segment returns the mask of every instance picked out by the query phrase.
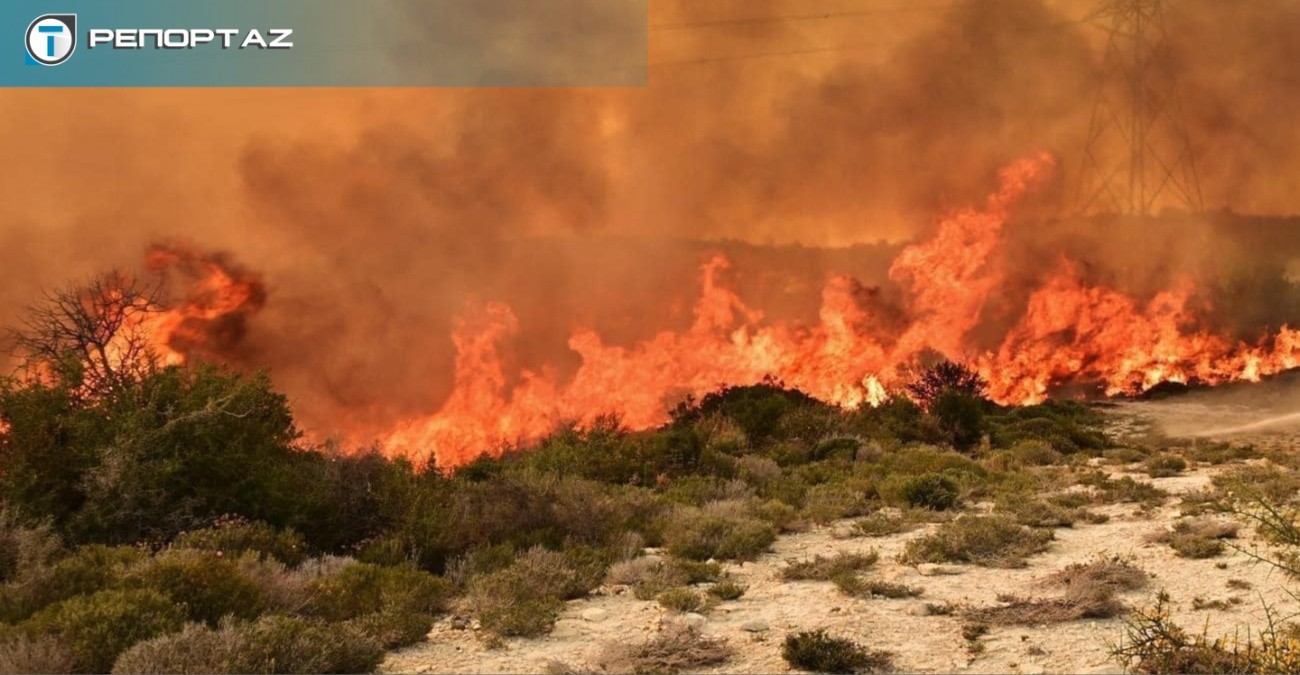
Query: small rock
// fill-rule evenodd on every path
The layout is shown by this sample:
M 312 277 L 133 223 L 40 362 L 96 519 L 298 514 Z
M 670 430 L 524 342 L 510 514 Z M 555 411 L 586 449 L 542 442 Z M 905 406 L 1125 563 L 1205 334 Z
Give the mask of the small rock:
M 697 613 L 686 613 L 680 618 L 680 623 L 687 628 L 695 628 L 697 629 L 703 627 L 707 621 L 706 617 Z
M 453 616 L 450 623 L 452 629 L 459 630 L 465 630 L 469 628 L 471 623 L 469 618 L 461 616 Z
M 1121 675 L 1127 671 L 1122 666 L 1113 664 L 1108 664 L 1086 670 L 1082 670 L 1079 672 L 1091 675 Z
M 598 608 L 589 608 L 582 611 L 581 616 L 583 620 L 590 622 L 597 622 L 602 621 L 608 618 L 609 613 L 607 610 Z
M 767 622 L 760 620 L 753 620 L 742 623 L 740 629 L 747 632 L 756 633 L 764 632 L 769 630 L 769 625 Z
M 923 576 L 936 576 L 961 574 L 959 569 L 952 567 L 948 567 L 931 563 L 923 563 L 916 566 L 918 573 Z
M 928 603 L 916 603 L 908 608 L 908 612 L 910 615 L 919 617 L 930 616 L 932 612 Z
M 1020 672 L 1024 675 L 1042 675 L 1046 672 L 1043 666 L 1036 664 L 1026 664 L 1021 667 Z

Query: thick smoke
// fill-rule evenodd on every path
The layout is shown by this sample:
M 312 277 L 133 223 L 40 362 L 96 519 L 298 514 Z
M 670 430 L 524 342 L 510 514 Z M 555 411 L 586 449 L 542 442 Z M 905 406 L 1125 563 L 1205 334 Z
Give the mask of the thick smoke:
M 519 90 L 12 92 L 0 104 L 8 162 L 0 199 L 0 323 L 8 323 L 41 289 L 74 281 L 110 266 L 136 266 L 149 243 L 179 239 L 228 253 L 265 276 L 269 296 L 236 355 L 240 366 L 269 368 L 311 426 L 382 427 L 398 418 L 436 408 L 449 387 L 451 318 L 470 302 L 501 299 L 516 309 L 523 331 L 513 350 L 523 367 L 574 366 L 564 340 L 573 326 L 596 327 L 614 343 L 689 324 L 696 266 L 713 249 L 733 257 L 732 283 L 748 301 L 775 316 L 812 319 L 827 274 L 852 274 L 869 287 L 882 284 L 897 243 L 925 232 L 940 211 L 978 201 L 994 185 L 997 166 L 1039 148 L 1060 157 L 1064 175 L 1018 212 L 1002 264 L 1026 292 L 1067 251 L 1095 279 L 1146 295 L 1189 273 L 1207 286 L 1216 322 L 1245 337 L 1300 312 L 1283 272 L 1297 254 L 1294 236 L 1225 217 L 1148 222 L 1066 219 L 1092 104 L 1104 34 L 1083 21 L 1093 3 L 1083 0 L 966 0 L 952 3 L 836 2 L 666 0 L 652 3 L 649 86 L 643 89 Z M 1289 112 L 1300 91 L 1295 69 L 1300 10 L 1287 0 L 1169 2 L 1170 63 L 1180 77 L 1184 111 L 1208 205 L 1252 213 L 1285 215 L 1300 210 L 1300 141 Z M 1024 302 L 1005 297 L 1003 314 L 986 321 L 990 340 Z M 735 19 L 800 16 L 788 21 Z

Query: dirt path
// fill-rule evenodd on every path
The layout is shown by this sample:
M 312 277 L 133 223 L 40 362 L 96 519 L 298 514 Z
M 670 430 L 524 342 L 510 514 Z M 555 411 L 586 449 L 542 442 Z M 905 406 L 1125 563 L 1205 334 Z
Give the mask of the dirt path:
M 924 577 L 916 568 L 899 564 L 895 557 L 909 539 L 927 530 L 875 539 L 838 539 L 833 534 L 843 523 L 780 538 L 771 553 L 750 564 L 727 566 L 735 579 L 750 586 L 744 598 L 715 607 L 701 626 L 706 635 L 726 637 L 738 650 L 735 659 L 712 672 L 758 673 L 790 671 L 780 655 L 781 641 L 787 632 L 822 628 L 895 653 L 900 672 L 1038 673 L 1045 672 L 1123 672 L 1108 656 L 1108 647 L 1123 636 L 1122 620 L 1088 620 L 1034 627 L 995 627 L 981 640 L 982 652 L 970 655 L 959 616 L 924 616 L 925 603 L 957 602 L 975 606 L 995 605 L 1000 594 L 1040 597 L 1052 594 L 1037 581 L 1069 564 L 1117 554 L 1127 556 L 1154 577 L 1148 588 L 1122 596 L 1129 606 L 1144 606 L 1163 588 L 1174 598 L 1177 621 L 1193 629 L 1208 624 L 1212 632 L 1231 632 L 1264 625 L 1263 599 L 1285 615 L 1300 609 L 1282 590 L 1282 576 L 1234 551 L 1210 560 L 1183 560 L 1165 545 L 1146 543 L 1147 535 L 1171 523 L 1178 517 L 1177 499 L 1148 515 L 1129 505 L 1098 508 L 1112 518 L 1107 523 L 1058 530 L 1050 551 L 1031 558 L 1027 569 L 1001 570 L 969 566 L 943 566 L 956 574 Z M 645 639 L 672 615 L 652 601 L 639 601 L 627 593 L 603 587 L 592 597 L 570 603 L 552 635 L 539 639 L 510 639 L 503 648 L 488 649 L 472 629 L 457 629 L 445 619 L 432 630 L 429 641 L 391 654 L 382 667 L 386 672 L 447 672 L 470 673 L 543 672 L 553 660 L 581 670 L 593 669 L 597 657 L 607 644 Z M 855 599 L 842 596 L 830 582 L 784 582 L 779 576 L 787 558 L 877 549 L 882 557 L 873 572 L 878 577 L 924 588 L 924 595 L 914 599 Z M 1212 472 L 1199 471 L 1151 482 L 1176 495 L 1207 485 Z M 1226 610 L 1193 610 L 1194 597 L 1210 600 L 1240 599 L 1240 603 Z M 1228 580 L 1248 581 L 1251 590 L 1231 590 Z

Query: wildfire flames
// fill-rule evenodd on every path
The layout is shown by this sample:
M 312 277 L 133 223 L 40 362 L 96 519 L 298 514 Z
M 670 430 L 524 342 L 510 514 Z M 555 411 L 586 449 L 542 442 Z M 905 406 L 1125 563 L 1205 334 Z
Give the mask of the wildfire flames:
M 434 456 L 439 467 L 458 467 L 483 453 L 498 454 L 507 448 L 543 437 L 565 421 L 587 426 L 611 412 L 632 430 L 665 423 L 671 405 L 689 395 L 699 396 L 725 385 L 746 385 L 774 378 L 823 400 L 848 408 L 882 403 L 918 361 L 938 356 L 974 365 L 988 382 L 992 398 L 1003 404 L 1041 403 L 1055 387 L 1070 383 L 1095 383 L 1108 395 L 1141 393 L 1163 382 L 1254 380 L 1300 365 L 1300 332 L 1286 327 L 1252 345 L 1210 333 L 1195 306 L 1192 280 L 1143 302 L 1117 289 L 1086 283 L 1077 265 L 1064 258 L 1045 282 L 1031 294 L 1017 321 L 993 349 L 971 338 L 993 299 L 1007 296 L 1007 279 L 996 258 L 1006 221 L 1019 200 L 1049 178 L 1056 167 L 1052 157 L 1041 153 L 1012 163 L 1000 172 L 1000 187 L 981 208 L 957 211 L 940 222 L 931 238 L 902 250 L 888 272 L 902 294 L 902 307 L 850 277 L 832 277 L 823 286 L 818 321 L 810 326 L 767 320 L 722 281 L 730 262 L 718 254 L 701 266 L 700 292 L 688 330 L 660 332 L 630 347 L 608 344 L 595 330 L 574 329 L 567 344 L 582 360 L 575 374 L 563 379 L 553 370 L 507 372 L 504 343 L 521 329 L 509 305 L 494 302 L 468 308 L 456 321 L 452 338 L 456 353 L 453 390 L 435 414 L 403 422 L 380 439 L 388 455 Z M 179 271 L 189 285 L 181 300 L 159 316 L 153 333 L 167 362 L 177 363 L 193 352 L 220 353 L 212 341 L 228 339 L 265 300 L 261 284 L 222 259 L 174 249 L 156 249 L 149 258 L 154 269 Z

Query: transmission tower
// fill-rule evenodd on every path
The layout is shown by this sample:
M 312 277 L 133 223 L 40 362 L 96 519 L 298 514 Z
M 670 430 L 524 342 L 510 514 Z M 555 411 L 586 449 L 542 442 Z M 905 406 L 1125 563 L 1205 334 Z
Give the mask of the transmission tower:
M 1132 215 L 1148 215 L 1158 203 L 1169 205 L 1171 199 L 1191 211 L 1203 211 L 1203 201 L 1196 166 L 1177 91 L 1177 80 L 1164 19 L 1168 0 L 1105 0 L 1086 20 L 1107 32 L 1102 71 L 1084 152 L 1077 199 L 1080 212 L 1108 211 Z

